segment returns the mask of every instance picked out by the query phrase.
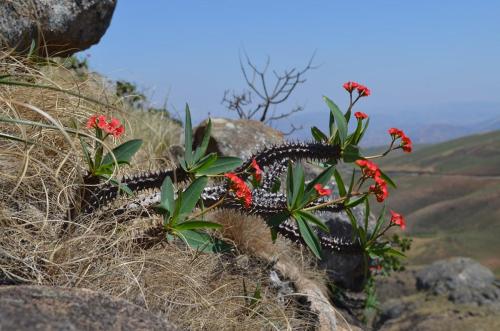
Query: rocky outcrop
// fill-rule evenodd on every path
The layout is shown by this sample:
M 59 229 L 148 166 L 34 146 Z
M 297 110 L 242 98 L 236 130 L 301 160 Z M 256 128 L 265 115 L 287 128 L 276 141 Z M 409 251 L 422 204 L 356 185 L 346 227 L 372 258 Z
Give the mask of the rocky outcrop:
M 283 142 L 283 133 L 268 126 L 259 121 L 249 120 L 234 120 L 222 118 L 212 118 L 212 133 L 208 148 L 208 152 L 215 152 L 220 155 L 233 156 L 239 157 L 245 159 L 249 157 L 254 153 L 266 147 Z M 197 145 L 201 143 L 207 122 L 205 121 L 195 129 L 194 140 L 194 144 Z
M 18 0 L 14 1 L 0 1 L 0 47 L 13 48 L 20 52 L 27 52 L 34 39 L 38 45 L 39 55 L 60 56 L 67 56 L 90 47 L 98 42 L 109 26 L 117 0 Z
M 499 288 L 491 271 L 472 259 L 459 257 L 446 260 L 437 261 L 430 265 L 418 268 L 412 268 L 403 272 L 379 279 L 377 283 L 377 293 L 381 303 L 379 316 L 374 324 L 374 330 L 500 330 L 500 303 Z
M 446 295 L 450 301 L 462 304 L 475 304 L 479 305 L 500 304 L 500 289 L 494 284 L 495 278 L 493 272 L 470 258 L 457 257 L 444 261 L 438 261 L 419 271 L 416 276 L 417 284 L 417 289 L 429 291 L 436 295 Z
M 16 330 L 20 331 L 37 330 L 164 330 L 177 330 L 174 326 L 142 308 L 124 300 L 115 298 L 85 289 L 71 289 L 40 286 L 1 286 L 0 291 L 0 330 Z

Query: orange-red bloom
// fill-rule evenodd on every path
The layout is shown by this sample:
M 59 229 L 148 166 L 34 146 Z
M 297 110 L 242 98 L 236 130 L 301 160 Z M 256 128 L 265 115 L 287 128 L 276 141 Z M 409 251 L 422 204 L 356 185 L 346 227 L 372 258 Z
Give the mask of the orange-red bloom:
M 327 196 L 331 195 L 332 191 L 331 189 L 324 188 L 323 185 L 318 183 L 319 184 L 314 185 L 314 188 L 320 196 Z
M 390 128 L 388 131 L 391 136 L 395 139 L 404 136 L 404 132 L 402 130 L 395 128 Z
M 362 168 L 362 169 L 364 176 L 373 178 L 377 176 L 380 173 L 378 165 L 377 165 L 373 162 L 369 160 L 362 159 L 358 159 L 355 163 Z
M 404 152 L 410 153 L 412 150 L 412 142 L 410 138 L 408 136 L 404 135 L 401 139 L 401 146 Z
M 87 129 L 94 128 L 96 125 L 97 115 L 93 115 L 92 116 L 91 115 L 87 121 L 86 126 Z
M 378 202 L 382 202 L 387 198 L 389 194 L 386 183 L 381 177 L 377 176 L 375 178 L 375 184 L 369 187 L 369 191 L 374 193 L 376 198 Z
M 119 120 L 115 118 L 111 118 L 108 122 L 105 115 L 93 115 L 87 120 L 86 127 L 87 129 L 94 128 L 98 128 L 105 131 L 107 133 L 113 135 L 116 139 L 123 134 L 125 130 L 124 127 Z
M 255 172 L 254 177 L 255 175 L 255 180 L 258 182 L 260 182 L 262 178 L 262 170 L 258 164 L 255 158 L 252 161 L 251 165 Z
M 231 187 L 231 188 L 235 193 L 238 198 L 243 200 L 246 208 L 249 208 L 252 202 L 252 195 L 250 190 L 244 181 L 240 178 L 234 173 L 228 173 L 224 175 L 228 179 L 232 182 Z
M 357 87 L 358 92 L 360 97 L 369 96 L 371 93 L 370 88 L 369 90 L 366 86 L 359 84 Z
M 353 115 L 358 119 L 364 119 L 368 118 L 368 115 L 365 113 L 361 112 L 357 112 Z
M 352 91 L 356 89 L 359 85 L 358 83 L 349 81 L 343 84 L 344 89 L 350 93 L 352 93 Z
M 403 231 L 406 227 L 406 224 L 405 219 L 402 215 L 395 212 L 391 210 L 391 223 L 395 224 L 400 226 Z

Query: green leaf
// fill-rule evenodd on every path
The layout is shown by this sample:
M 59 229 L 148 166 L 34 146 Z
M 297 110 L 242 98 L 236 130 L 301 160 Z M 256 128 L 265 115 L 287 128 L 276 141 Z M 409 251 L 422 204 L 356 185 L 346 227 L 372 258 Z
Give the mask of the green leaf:
M 320 184 L 323 186 L 327 185 L 330 181 L 333 174 L 335 170 L 335 165 L 332 165 L 321 172 L 318 176 L 306 185 L 305 192 L 304 200 L 309 201 L 312 195 L 316 194 L 316 190 L 315 192 L 314 187 L 316 184 Z
M 302 200 L 304 196 L 304 189 L 305 185 L 304 180 L 305 182 L 304 171 L 302 165 L 299 163 L 297 163 L 293 170 L 293 183 L 292 198 L 293 196 L 292 203 L 292 208 L 295 208 L 303 202 Z
M 347 145 L 343 151 L 343 161 L 347 163 L 351 163 L 361 158 L 360 153 L 359 147 L 355 145 Z
M 161 196 L 160 205 L 157 207 L 163 208 L 172 214 L 174 212 L 175 204 L 174 188 L 173 185 L 171 178 L 167 175 L 166 177 L 162 184 L 161 189 Z
M 218 157 L 216 161 L 207 168 L 197 170 L 197 175 L 216 175 L 226 173 L 231 171 L 240 166 L 243 162 L 242 160 L 236 157 Z
M 324 222 L 324 221 L 315 216 L 315 215 L 305 211 L 299 210 L 298 209 L 295 213 L 299 214 L 302 218 L 316 225 L 322 230 L 327 233 L 330 233 L 330 229 L 329 228 Z
M 334 172 L 335 179 L 337 184 L 339 193 L 341 197 L 345 197 L 347 193 L 343 180 L 339 172 L 335 169 Z
M 175 232 L 179 237 L 185 241 L 188 246 L 199 251 L 207 253 L 213 253 L 224 252 L 230 250 L 231 246 L 221 240 L 215 239 L 206 233 L 193 230 L 183 230 Z
M 318 238 L 316 234 L 309 225 L 299 214 L 295 214 L 294 217 L 296 219 L 301 236 L 306 244 L 313 253 L 318 259 L 321 259 L 321 246 Z
M 315 126 L 314 125 L 311 129 L 311 132 L 314 139 L 318 142 L 324 142 L 328 141 L 328 137 L 318 128 Z
M 192 126 L 190 110 L 188 104 L 186 104 L 185 111 L 185 147 L 185 156 L 184 158 L 188 166 L 188 168 L 192 165 L 193 161 L 192 144 Z
M 347 123 L 347 122 L 343 114 L 335 103 L 331 100 L 328 97 L 324 96 L 324 99 L 330 110 L 335 120 L 336 125 L 338 129 L 341 143 L 343 144 L 347 137 L 348 132 Z
M 209 141 L 210 139 L 212 126 L 211 119 L 208 119 L 208 121 L 204 134 L 201 145 L 200 146 L 196 148 L 193 162 L 195 163 L 205 154 L 208 147 Z
M 350 201 L 346 204 L 345 205 L 346 208 L 352 208 L 364 202 L 364 200 L 368 197 L 365 195 L 360 198 L 353 200 Z
M 133 156 L 140 148 L 143 142 L 141 139 L 134 139 L 126 142 L 118 146 L 112 150 L 112 152 L 105 155 L 102 161 L 101 166 L 114 165 L 114 160 L 111 154 L 113 153 L 119 165 L 123 163 L 129 164 Z
M 287 213 L 277 213 L 279 214 L 275 214 L 268 219 L 267 218 L 266 222 L 271 230 L 271 235 L 274 243 L 277 237 L 277 229 L 279 225 L 291 216 Z
M 390 248 L 386 250 L 385 254 L 389 255 L 390 256 L 406 257 L 405 254 L 393 248 Z
M 355 181 L 355 177 L 356 169 L 353 169 L 350 182 L 348 190 L 347 195 L 350 195 L 352 192 L 354 185 Z
M 183 217 L 184 216 L 192 212 L 197 203 L 200 198 L 200 196 L 208 181 L 208 179 L 206 176 L 202 176 L 195 179 L 183 193 L 182 191 L 182 204 L 179 211 L 179 216 Z
M 378 218 L 377 219 L 375 227 L 370 237 L 370 239 L 375 238 L 378 234 L 378 232 L 383 224 L 385 219 L 384 218 L 385 216 L 386 206 L 384 205 L 381 210 Z
M 174 228 L 176 230 L 190 230 L 194 229 L 211 228 L 221 228 L 222 226 L 221 224 L 205 221 L 199 220 L 201 221 L 188 221 L 176 224 Z
M 84 156 L 84 158 L 87 163 L 89 168 L 89 172 L 91 172 L 91 174 L 94 170 L 94 164 L 89 152 L 90 146 L 83 140 L 81 136 L 79 138 L 82 148 Z
M 193 165 L 193 167 L 188 171 L 191 173 L 198 173 L 203 170 L 206 169 L 210 168 L 211 165 L 214 164 L 217 159 L 217 157 L 216 153 L 211 153 L 203 157 Z
M 394 183 L 390 177 L 386 175 L 383 171 L 379 169 L 380 173 L 380 177 L 390 185 L 391 187 L 396 188 L 397 188 L 396 184 Z
M 287 175 L 286 182 L 287 188 L 286 186 L 287 196 L 287 205 L 288 209 L 292 209 L 293 195 L 293 184 L 294 186 L 293 179 L 293 168 L 291 162 L 289 162 L 287 169 Z
M 365 208 L 364 223 L 364 227 L 366 232 L 368 232 L 368 224 L 370 213 L 370 204 L 369 199 L 366 198 L 365 201 Z M 366 195 L 365 197 L 367 197 Z
M 369 124 L 370 120 L 370 118 L 368 118 L 366 122 L 364 127 L 359 134 L 355 139 L 354 143 L 357 144 L 361 141 L 364 135 L 365 134 Z

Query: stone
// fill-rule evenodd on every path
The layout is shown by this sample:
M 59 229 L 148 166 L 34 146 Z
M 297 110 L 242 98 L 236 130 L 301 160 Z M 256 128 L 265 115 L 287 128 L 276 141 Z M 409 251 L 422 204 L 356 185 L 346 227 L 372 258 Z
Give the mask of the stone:
M 254 153 L 274 144 L 279 144 L 283 142 L 283 133 L 266 125 L 260 121 L 248 120 L 236 120 L 221 118 L 212 118 L 212 130 L 211 137 L 207 151 L 216 153 L 223 156 L 235 156 L 244 159 L 246 159 Z M 195 129 L 194 138 L 194 145 L 200 145 L 201 143 L 207 122 L 206 120 Z
M 0 48 L 13 48 L 22 53 L 26 53 L 30 48 L 33 40 L 38 41 L 39 56 L 68 56 L 79 51 L 84 50 L 99 42 L 109 25 L 116 5 L 116 0 L 17 0 L 15 1 L 0 1 Z
M 16 330 L 20 331 L 37 330 L 159 330 L 178 330 L 174 326 L 150 312 L 138 306 L 121 299 L 112 297 L 104 294 L 85 289 L 70 288 L 61 288 L 31 285 L 21 285 L 17 286 L 0 286 L 0 330 Z
M 458 257 L 435 262 L 419 271 L 416 275 L 417 279 L 417 289 L 430 291 L 436 295 L 447 295 L 449 300 L 456 303 L 484 305 L 485 304 L 500 304 L 500 289 L 494 285 L 495 278 L 493 273 L 487 268 L 469 258 Z

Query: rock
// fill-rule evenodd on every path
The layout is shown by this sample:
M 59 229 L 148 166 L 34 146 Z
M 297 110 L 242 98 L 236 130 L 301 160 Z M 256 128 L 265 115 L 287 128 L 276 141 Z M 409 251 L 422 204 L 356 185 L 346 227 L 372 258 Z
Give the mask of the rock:
M 174 326 L 150 312 L 140 307 L 123 300 L 85 289 L 73 289 L 38 286 L 4 286 L 0 287 L 0 330 L 16 330 L 20 331 L 39 330 L 177 330 Z
M 33 39 L 39 43 L 39 55 L 60 56 L 68 56 L 74 53 L 88 48 L 92 45 L 97 43 L 108 28 L 117 0 L 35 0 L 31 1 L 26 0 L 22 1 L 0 1 L 0 47 L 14 48 L 20 52 L 28 52 Z
M 283 142 L 283 133 L 266 125 L 261 122 L 252 120 L 236 120 L 221 118 L 212 118 L 212 131 L 211 138 L 209 143 L 208 152 L 214 152 L 224 156 L 235 156 L 244 159 L 246 159 L 256 152 L 268 146 Z M 194 145 L 198 145 L 201 143 L 207 122 L 206 120 L 195 129 L 194 140 Z
M 477 262 L 469 258 L 458 257 L 442 261 L 438 261 L 423 269 L 417 273 L 417 288 L 420 290 L 427 290 L 437 295 L 447 295 L 449 300 L 453 302 L 465 304 L 476 304 L 480 305 L 489 304 L 500 304 L 500 290 L 494 284 L 495 278 L 493 273 L 488 269 Z
M 364 259 L 362 254 L 340 254 L 332 251 L 320 261 L 320 265 L 326 269 L 329 277 L 335 284 L 347 289 L 355 291 L 359 291 L 363 289 L 365 280 L 364 269 Z M 340 213 L 325 212 L 318 215 L 321 219 L 325 220 L 330 230 L 330 235 L 342 238 L 347 241 L 352 240 L 353 234 L 353 230 L 349 218 L 344 212 Z M 356 205 L 352 210 L 360 226 L 363 226 L 364 218 L 364 209 Z M 369 231 L 373 229 L 376 221 L 373 217 L 369 217 Z

